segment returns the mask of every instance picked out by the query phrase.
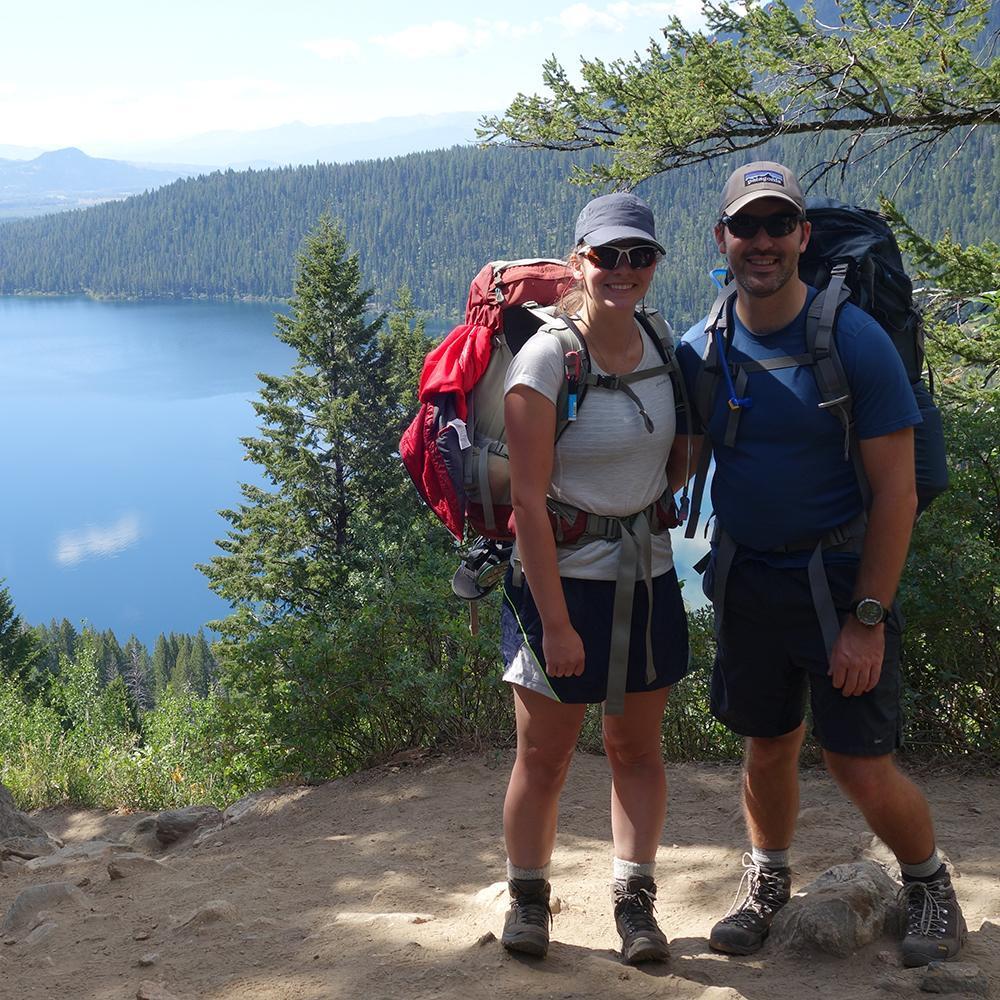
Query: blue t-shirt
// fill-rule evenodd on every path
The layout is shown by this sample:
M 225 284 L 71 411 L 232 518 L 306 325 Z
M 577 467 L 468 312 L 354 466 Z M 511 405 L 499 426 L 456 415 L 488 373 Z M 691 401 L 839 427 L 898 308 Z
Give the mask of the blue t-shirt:
M 733 446 L 723 444 L 729 413 L 726 380 L 720 379 L 707 430 L 712 442 L 716 466 L 711 492 L 712 504 L 719 521 L 739 545 L 761 552 L 822 534 L 855 518 L 864 505 L 851 458 L 844 458 L 844 427 L 834 412 L 818 408 L 821 400 L 813 366 L 799 366 L 750 374 L 745 394 L 753 403 L 742 411 Z M 871 316 L 849 303 L 841 310 L 835 334 L 837 348 L 851 391 L 856 432 L 860 439 L 880 437 L 922 421 L 902 361 L 887 334 Z M 732 345 L 726 353 L 729 364 L 806 353 L 805 317 L 816 290 L 810 288 L 804 308 L 789 326 L 764 336 L 753 335 L 735 316 Z M 686 333 L 678 348 L 677 355 L 692 400 L 706 342 L 703 319 Z

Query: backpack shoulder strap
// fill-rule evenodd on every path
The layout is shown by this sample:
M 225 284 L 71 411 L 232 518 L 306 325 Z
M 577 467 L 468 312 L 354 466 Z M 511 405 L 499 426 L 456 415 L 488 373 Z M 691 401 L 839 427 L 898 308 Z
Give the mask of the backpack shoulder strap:
M 693 446 L 693 415 L 686 383 L 677 360 L 673 332 L 668 321 L 656 310 L 643 310 L 636 312 L 636 318 L 651 337 L 656 345 L 673 385 L 675 409 L 683 413 L 688 427 L 684 478 L 678 512 L 681 523 L 687 519 L 690 507 L 689 490 L 692 470 Z
M 817 294 L 806 314 L 806 347 L 812 358 L 817 384 L 822 400 L 820 407 L 833 411 L 844 428 L 844 458 L 852 460 L 865 507 L 870 507 L 871 490 L 863 465 L 854 430 L 853 405 L 850 386 L 837 349 L 835 331 L 841 309 L 850 297 L 852 291 L 846 283 L 847 263 L 838 263 L 831 267 L 829 284 Z
M 730 281 L 720 291 L 707 316 L 705 325 L 706 341 L 701 362 L 694 383 L 692 405 L 703 430 L 700 456 L 692 487 L 691 512 L 685 531 L 685 537 L 690 538 L 694 537 L 698 522 L 712 454 L 712 444 L 707 429 L 715 399 L 722 376 L 721 367 L 722 360 L 718 347 L 719 338 L 725 340 L 732 320 L 731 311 L 737 287 L 735 281 Z
M 556 419 L 555 442 L 559 439 L 576 416 L 576 411 L 587 391 L 590 362 L 584 338 L 571 317 L 562 311 L 554 314 L 548 312 L 543 330 L 556 338 L 562 348 L 564 360 L 564 375 L 556 402 Z

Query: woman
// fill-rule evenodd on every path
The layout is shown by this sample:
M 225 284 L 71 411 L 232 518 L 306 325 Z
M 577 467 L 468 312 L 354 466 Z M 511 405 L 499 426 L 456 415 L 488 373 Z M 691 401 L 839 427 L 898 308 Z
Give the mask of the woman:
M 657 500 L 668 494 L 668 468 L 675 487 L 683 480 L 685 439 L 675 439 L 676 419 L 672 386 L 656 345 L 635 319 L 635 311 L 648 290 L 663 246 L 657 242 L 650 208 L 633 194 L 616 193 L 591 200 L 577 219 L 575 248 L 568 259 L 577 284 L 566 306 L 584 340 L 592 371 L 598 375 L 635 373 L 625 392 L 612 383 L 591 385 L 576 417 L 553 447 L 559 386 L 572 375 L 561 339 L 539 332 L 515 356 L 505 382 L 505 417 L 520 565 L 507 574 L 502 624 L 506 679 L 513 687 L 519 744 L 503 810 L 511 903 L 501 941 L 508 950 L 542 956 L 549 942 L 549 867 L 556 834 L 558 802 L 588 703 L 604 702 L 616 669 L 626 672 L 622 714 L 604 713 L 603 738 L 612 771 L 611 817 L 615 852 L 611 895 L 625 962 L 668 959 L 667 942 L 653 915 L 655 857 L 665 815 L 666 783 L 660 745 L 661 724 L 669 687 L 686 673 L 688 659 L 686 619 L 666 531 L 652 514 Z M 586 536 L 571 546 L 557 545 L 547 507 L 548 498 L 598 515 L 613 528 L 602 537 Z M 619 579 L 623 564 L 628 566 L 625 587 Z M 647 580 L 654 594 L 650 614 Z

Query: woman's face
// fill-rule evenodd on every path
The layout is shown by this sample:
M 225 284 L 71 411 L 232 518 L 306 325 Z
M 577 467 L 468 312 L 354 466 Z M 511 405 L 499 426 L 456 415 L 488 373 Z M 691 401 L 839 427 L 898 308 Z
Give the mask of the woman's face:
M 658 254 L 655 249 L 640 239 L 626 239 L 594 248 L 585 246 L 578 249 L 573 257 L 573 272 L 585 292 L 588 308 L 599 312 L 609 310 L 632 313 L 647 293 L 656 269 Z M 621 253 L 634 249 L 634 253 Z

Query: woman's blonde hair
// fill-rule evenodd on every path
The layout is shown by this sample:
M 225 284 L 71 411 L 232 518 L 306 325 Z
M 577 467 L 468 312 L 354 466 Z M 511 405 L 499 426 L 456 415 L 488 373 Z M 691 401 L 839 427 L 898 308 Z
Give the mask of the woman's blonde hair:
M 581 281 L 577 278 L 563 293 L 558 303 L 559 309 L 571 316 L 578 315 L 580 310 L 586 301 L 587 293 Z M 582 246 L 574 246 L 567 255 L 566 262 L 568 266 L 573 267 L 574 259 L 578 258 Z

